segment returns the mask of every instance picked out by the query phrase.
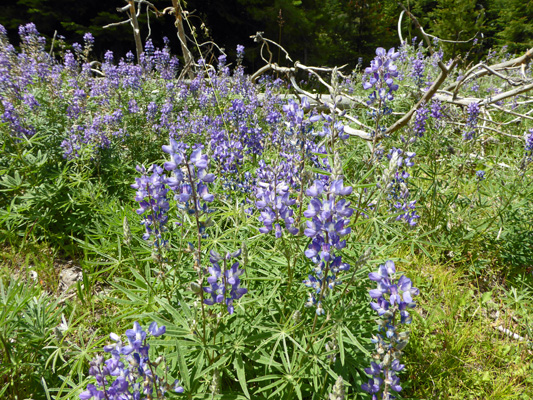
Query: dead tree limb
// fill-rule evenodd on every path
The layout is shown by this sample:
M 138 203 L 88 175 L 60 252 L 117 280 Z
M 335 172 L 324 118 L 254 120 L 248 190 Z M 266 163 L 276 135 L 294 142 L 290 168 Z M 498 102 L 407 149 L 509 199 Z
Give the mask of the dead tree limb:
M 134 0 L 128 0 L 129 6 L 129 12 L 130 16 L 131 24 L 133 28 L 133 32 L 137 55 L 137 59 L 140 63 L 140 57 L 143 52 L 143 47 L 141 39 L 139 26 L 137 18 L 137 13 Z M 139 9 L 140 12 L 140 6 Z
M 117 8 L 117 12 L 127 12 L 130 17 L 126 20 L 114 23 L 103 26 L 104 29 L 122 25 L 129 24 L 132 26 L 138 62 L 140 61 L 140 57 L 143 52 L 143 48 L 138 21 L 141 9 L 141 5 L 146 5 L 147 16 L 150 10 L 156 14 L 156 16 L 160 16 L 161 14 L 157 8 L 150 2 L 146 0 L 126 0 L 127 5 L 122 7 Z M 148 26 L 150 33 L 151 31 L 148 17 Z M 136 8 L 135 2 L 139 6 Z
M 502 71 L 506 70 L 510 68 L 523 68 L 528 65 L 533 57 L 533 47 L 525 52 L 522 56 L 500 63 L 491 65 L 490 69 L 482 69 L 475 72 L 473 71 L 468 74 L 468 81 L 469 81 L 485 76 L 489 74 L 493 71 Z M 454 91 L 456 87 L 464 84 L 467 79 L 466 75 L 461 81 L 452 83 L 444 89 L 450 91 Z M 480 67 L 481 63 L 479 65 L 473 68 Z
M 389 135 L 393 133 L 407 125 L 418 108 L 423 104 L 429 102 L 447 77 L 450 71 L 455 67 L 457 60 L 454 60 L 449 68 L 444 67 L 437 79 L 426 93 L 422 97 L 415 106 L 410 109 L 406 114 L 392 125 L 385 131 L 384 135 Z
M 175 16 L 175 26 L 177 29 L 177 36 L 180 44 L 184 59 L 184 72 L 186 72 L 190 79 L 194 79 L 194 75 L 192 70 L 193 62 L 194 62 L 192 54 L 187 46 L 187 41 L 183 22 L 184 16 L 186 19 L 186 15 L 181 5 L 181 0 L 172 0 L 173 6 L 167 8 L 162 12 L 166 13 L 167 12 Z
M 524 75 L 522 79 L 509 76 L 505 73 L 512 68 L 523 68 L 533 56 L 533 48 L 522 56 L 506 62 L 493 65 L 481 63 L 470 69 L 462 80 L 442 89 L 444 83 L 458 63 L 460 58 L 453 59 L 446 66 L 439 57 L 436 62 L 440 70 L 440 74 L 430 87 L 422 94 L 420 100 L 382 133 L 377 133 L 370 127 L 344 111 L 348 104 L 352 105 L 356 104 L 375 111 L 373 107 L 363 100 L 340 91 L 335 82 L 340 76 L 338 69 L 306 66 L 297 61 L 292 61 L 287 51 L 274 41 L 264 38 L 260 31 L 253 37 L 256 42 L 261 43 L 260 55 L 266 64 L 252 75 L 252 82 L 256 82 L 259 77 L 268 71 L 273 71 L 286 76 L 297 95 L 302 95 L 307 97 L 321 108 L 340 115 L 358 127 L 345 126 L 345 133 L 365 140 L 374 142 L 392 134 L 407 126 L 419 108 L 434 99 L 453 105 L 464 107 L 472 103 L 478 103 L 486 117 L 479 129 L 515 139 L 521 138 L 486 125 L 495 123 L 499 127 L 505 124 L 493 120 L 489 111 L 495 110 L 526 119 L 533 119 L 528 113 L 522 114 L 509 110 L 496 104 L 501 101 L 533 90 L 533 82 Z M 460 87 L 469 80 L 491 74 L 514 88 L 486 98 L 460 97 L 458 93 Z M 307 72 L 315 77 L 328 94 L 312 93 L 299 85 L 296 79 L 297 71 Z M 401 21 L 404 14 L 410 18 L 422 35 L 430 54 L 435 54 L 430 38 L 436 38 L 426 33 L 416 18 L 400 3 L 403 8 L 398 25 L 398 34 L 402 42 Z M 292 66 L 281 66 L 273 62 L 272 45 L 277 47 L 285 53 L 287 60 L 291 62 Z M 458 41 L 442 40 L 451 43 L 467 43 L 473 41 L 474 37 L 465 41 Z M 326 80 L 325 75 L 330 75 L 331 84 Z M 466 125 L 452 120 L 455 125 L 462 126 Z M 520 103 L 526 104 L 528 100 Z

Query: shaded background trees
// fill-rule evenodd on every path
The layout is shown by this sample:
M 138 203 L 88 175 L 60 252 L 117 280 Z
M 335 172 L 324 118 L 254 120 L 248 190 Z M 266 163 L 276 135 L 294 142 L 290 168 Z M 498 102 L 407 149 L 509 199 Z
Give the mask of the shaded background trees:
M 398 45 L 396 25 L 401 8 L 394 0 L 188 0 L 185 4 L 200 40 L 211 39 L 224 48 L 231 55 L 238 43 L 247 47 L 245 63 L 251 70 L 262 66 L 257 47 L 249 37 L 259 31 L 265 32 L 264 36 L 280 42 L 289 52 L 294 60 L 313 65 L 338 65 L 348 63 L 352 68 L 362 56 L 365 62 L 374 56 L 374 49 L 379 46 L 390 47 Z M 405 5 L 417 15 L 427 31 L 443 38 L 465 40 L 479 32 L 479 50 L 469 56 L 475 58 L 491 48 L 507 45 L 510 52 L 520 52 L 533 46 L 533 0 L 405 0 Z M 50 38 L 56 33 L 66 37 L 69 43 L 81 42 L 83 33 L 90 31 L 97 38 L 93 57 L 101 58 L 108 48 L 120 56 L 135 48 L 129 24 L 104 30 L 104 25 L 121 20 L 125 17 L 115 10 L 125 4 L 123 0 L 86 0 L 81 2 L 68 0 L 4 0 L 0 6 L 0 23 L 7 28 L 12 40 L 16 42 L 16 32 L 20 24 L 34 22 L 41 33 Z M 158 18 L 150 17 L 152 39 L 157 47 L 163 45 L 163 36 L 167 36 L 175 53 L 180 54 L 172 16 L 166 15 Z M 470 45 L 445 45 L 448 56 L 465 51 Z M 406 17 L 404 23 L 404 35 L 408 39 L 417 34 Z M 149 34 L 144 9 L 140 21 L 143 39 Z M 153 0 L 154 5 L 161 9 L 171 5 L 170 0 Z M 208 28 L 207 35 L 200 27 L 203 21 Z M 282 54 L 279 61 L 283 64 Z

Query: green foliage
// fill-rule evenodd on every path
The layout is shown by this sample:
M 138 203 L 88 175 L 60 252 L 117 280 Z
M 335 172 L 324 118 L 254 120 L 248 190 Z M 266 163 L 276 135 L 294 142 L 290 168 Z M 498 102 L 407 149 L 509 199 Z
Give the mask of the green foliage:
M 478 0 L 440 0 L 436 8 L 427 15 L 433 21 L 432 28 L 435 35 L 444 39 L 460 41 L 469 40 L 479 32 L 483 31 L 485 20 L 485 16 L 483 8 Z M 461 53 L 470 48 L 472 44 L 463 44 L 461 45 L 447 45 L 446 48 L 448 55 L 453 58 L 456 54 Z
M 2 278 L 0 284 L 0 354 L 1 363 L 0 374 L 1 387 L 0 395 L 5 398 L 21 399 L 26 398 L 45 399 L 42 393 L 41 378 L 53 385 L 58 384 L 57 373 L 65 370 L 64 366 L 53 361 L 53 366 L 48 365 L 53 355 L 53 348 L 59 344 L 62 334 L 60 324 L 64 309 L 57 300 L 52 299 L 41 291 L 38 286 L 26 284 L 13 279 L 6 283 Z
M 513 333 L 522 332 L 530 320 L 530 316 L 516 314 L 501 300 L 504 292 L 500 286 L 492 284 L 491 291 L 484 292 L 471 285 L 465 285 L 470 279 L 462 271 L 442 265 L 431 266 L 422 261 L 424 265 L 418 284 L 423 287 L 422 311 L 414 324 L 413 339 L 407 352 L 410 360 L 409 368 L 412 379 L 408 389 L 415 398 L 473 399 L 481 398 L 494 399 L 508 398 L 529 399 L 533 382 L 531 378 L 532 362 L 526 354 L 530 352 L 530 343 L 513 340 L 496 328 L 501 327 L 509 328 Z M 531 301 L 531 297 L 524 297 L 519 302 L 522 306 Z M 480 281 L 490 278 L 485 274 L 478 277 Z
M 496 22 L 500 30 L 495 34 L 500 45 L 508 45 L 508 50 L 512 53 L 518 53 L 523 52 L 533 47 L 533 3 L 530 1 L 508 0 L 494 0 L 494 7 L 499 10 L 499 16 Z
M 68 244 L 70 235 L 80 235 L 89 224 L 98 216 L 97 212 L 101 204 L 101 198 L 105 189 L 98 180 L 93 178 L 93 171 L 58 157 L 57 144 L 51 139 L 59 137 L 54 133 L 39 133 L 23 140 L 15 139 L 5 126 L 0 131 L 4 144 L 4 150 L 0 156 L 0 170 L 2 177 L 0 181 L 0 227 L 16 234 L 20 237 L 30 236 L 38 240 L 48 239 L 58 244 Z
M 26 262 L 14 269 L 23 276 L 29 275 L 30 253 L 42 250 L 49 242 L 65 247 L 68 242 L 81 259 L 82 278 L 62 300 L 51 298 L 36 286 L 0 279 L 0 331 L 3 395 L 75 399 L 91 379 L 87 375 L 88 363 L 112 332 L 120 333 L 134 322 L 154 320 L 168 328 L 166 336 L 153 342 L 153 350 L 164 352 L 171 374 L 179 377 L 188 398 L 281 399 L 325 399 L 339 375 L 344 378 L 350 398 L 359 398 L 372 347 L 370 339 L 375 330 L 375 317 L 368 304 L 368 273 L 385 260 L 394 259 L 424 295 L 412 332 L 413 342 L 406 350 L 408 369 L 403 397 L 488 398 L 527 396 L 531 383 L 527 341 L 515 348 L 496 323 L 530 337 L 531 278 L 533 202 L 531 167 L 520 162 L 525 152 L 517 132 L 529 129 L 528 121 L 510 127 L 510 117 L 493 109 L 492 118 L 511 132 L 491 138 L 489 129 L 477 128 L 477 138 L 464 142 L 460 128 L 466 118 L 461 109 L 450 106 L 445 112 L 450 124 L 430 119 L 423 137 L 415 136 L 413 124 L 381 141 L 381 157 L 372 158 L 375 148 L 353 138 L 337 144 L 332 153 L 311 154 L 328 161 L 354 190 L 349 199 L 356 210 L 350 224 L 352 233 L 342 255 L 351 266 L 339 288 L 324 300 L 326 316 L 304 306 L 310 290 L 300 283 L 314 270 L 311 262 L 304 254 L 311 240 L 305 235 L 262 235 L 251 191 L 237 190 L 229 174 L 223 175 L 225 165 L 214 158 L 209 126 L 240 99 L 247 107 L 254 103 L 242 93 L 251 87 L 239 67 L 233 77 L 223 76 L 229 84 L 214 88 L 209 85 L 219 77 L 198 71 L 198 89 L 177 96 L 173 80 L 164 81 L 155 71 L 145 71 L 138 91 L 118 85 L 110 95 L 86 99 L 87 110 L 74 125 L 89 123 L 96 114 L 108 115 L 115 109 L 126 110 L 130 99 L 135 99 L 143 112 L 125 115 L 122 126 L 128 134 L 120 137 L 106 131 L 109 147 L 81 146 L 79 157 L 65 160 L 60 145 L 72 126 L 65 116 L 72 91 L 66 90 L 65 97 L 46 95 L 50 82 L 35 81 L 28 90 L 35 92 L 43 107 L 33 113 L 23 113 L 25 127 L 32 126 L 36 134 L 16 136 L 7 123 L 0 126 L 3 147 L 0 156 L 0 227 L 12 243 L 2 274 L 8 275 L 20 248 Z M 156 248 L 141 238 L 143 233 L 130 185 L 139 174 L 132 168 L 139 164 L 162 164 L 161 144 L 167 144 L 170 131 L 146 117 L 152 101 L 159 111 L 169 98 L 174 102 L 168 118 L 185 121 L 172 136 L 190 145 L 203 143 L 218 178 L 209 188 L 215 196 L 210 215 L 199 218 L 188 206 L 170 204 L 168 228 L 161 233 L 169 245 Z M 243 249 L 238 260 L 246 272 L 242 279 L 249 292 L 235 303 L 235 313 L 229 314 L 224 303 L 208 306 L 201 295 L 211 249 L 223 253 Z M 392 194 L 383 190 L 383 180 L 391 164 L 386 154 L 399 147 L 417 153 L 407 186 L 417 201 L 420 222 L 412 228 L 396 219 L 402 215 L 391 201 Z M 326 3 L 339 35 L 318 32 L 309 50 L 346 45 L 341 38 L 352 29 L 347 23 L 356 9 L 330 1 Z M 408 110 L 420 95 L 410 77 L 410 57 L 424 48 L 404 47 L 406 61 L 400 65 L 404 80 L 391 107 L 400 114 Z M 238 172 L 254 172 L 261 158 L 271 166 L 282 162 L 281 148 L 267 135 L 261 157 L 252 151 L 245 153 Z M 247 130 L 257 118 L 257 133 L 271 128 L 265 121 L 265 108 L 256 107 L 249 119 L 216 121 L 227 135 Z M 304 13 L 304 2 L 278 2 L 289 10 L 287 18 L 302 18 L 302 35 L 325 14 Z M 301 159 L 301 178 L 332 174 Z M 365 97 L 357 70 L 345 84 L 356 96 Z M 368 126 L 373 123 L 371 112 L 357 106 L 347 111 Z M 440 29 L 446 29 L 443 13 L 454 2 L 442 2 L 435 12 Z M 79 75 L 76 84 L 88 90 L 99 78 Z M 425 77 L 429 81 L 437 74 L 430 59 L 424 59 Z M 375 17 L 376 10 L 362 3 L 361 22 Z M 268 80 L 255 88 L 274 98 L 273 84 Z M 494 91 L 494 80 L 482 79 L 477 90 Z M 267 104 L 281 115 L 284 100 Z M 11 98 L 17 108 L 27 111 L 19 98 Z M 500 321 L 490 313 L 510 314 Z M 467 96 L 473 88 L 464 86 L 460 94 Z M 45 285 L 58 298 L 57 286 Z M 323 128 L 324 120 L 313 126 L 316 132 Z M 482 180 L 475 173 L 481 168 L 486 174 Z M 211 103 L 199 101 L 208 92 Z M 268 13 L 257 2 L 255 11 Z M 59 273 L 47 265 L 50 277 Z M 399 115 L 386 115 L 387 124 Z M 514 110 L 526 113 L 523 103 Z

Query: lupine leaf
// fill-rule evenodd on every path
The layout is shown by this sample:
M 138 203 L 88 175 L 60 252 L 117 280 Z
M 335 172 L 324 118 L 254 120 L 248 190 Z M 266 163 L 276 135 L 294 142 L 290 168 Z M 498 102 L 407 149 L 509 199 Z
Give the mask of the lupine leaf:
M 250 397 L 246 381 L 244 364 L 242 359 L 241 354 L 236 354 L 234 360 L 234 366 L 237 372 L 237 376 L 241 387 L 247 398 L 249 399 Z

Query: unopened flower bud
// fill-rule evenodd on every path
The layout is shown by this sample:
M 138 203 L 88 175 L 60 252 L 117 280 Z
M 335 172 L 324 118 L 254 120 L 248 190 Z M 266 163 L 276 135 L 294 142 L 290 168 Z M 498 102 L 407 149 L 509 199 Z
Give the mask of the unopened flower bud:
M 342 376 L 339 375 L 334 386 L 333 387 L 328 400 L 344 400 L 345 396 L 344 382 Z
M 123 224 L 123 229 L 124 235 L 123 242 L 127 245 L 129 245 L 131 242 L 131 232 L 127 217 L 125 216 L 124 215 Z

